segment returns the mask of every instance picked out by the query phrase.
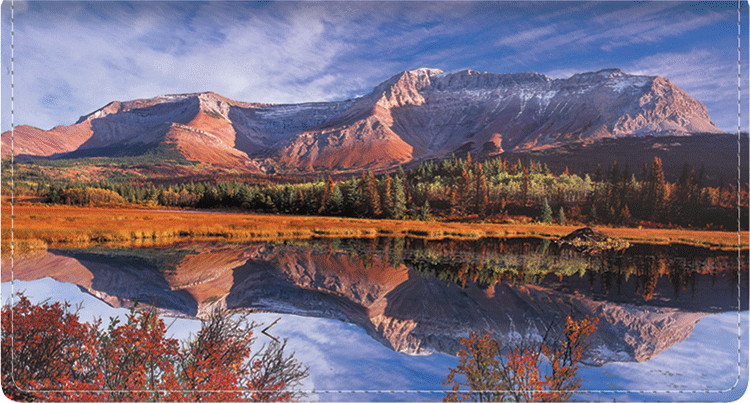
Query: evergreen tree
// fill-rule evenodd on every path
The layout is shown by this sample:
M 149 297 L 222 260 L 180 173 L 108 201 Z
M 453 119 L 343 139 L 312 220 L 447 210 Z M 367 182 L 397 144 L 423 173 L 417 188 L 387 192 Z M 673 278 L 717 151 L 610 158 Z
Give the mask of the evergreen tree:
M 344 204 L 343 212 L 346 216 L 353 217 L 360 217 L 365 215 L 363 199 L 362 186 L 362 182 L 356 179 L 352 179 L 341 184 L 341 188 L 342 196 L 343 194 Z
M 560 206 L 561 209 L 564 204 L 565 204 L 565 199 L 564 192 L 562 186 L 558 185 L 557 190 L 556 196 L 554 201 L 557 206 Z
M 609 210 L 610 209 L 619 209 L 622 201 L 621 196 L 621 188 L 622 182 L 620 178 L 619 167 L 616 161 L 613 164 L 609 173 L 608 196 L 605 208 Z M 611 220 L 614 217 L 610 217 Z
M 661 158 L 655 157 L 650 167 L 645 186 L 645 198 L 644 202 L 649 218 L 655 220 L 661 216 L 665 207 L 665 203 L 667 195 L 667 187 L 664 175 Z
M 392 183 L 391 196 L 393 200 L 392 205 L 392 217 L 396 219 L 402 219 L 406 211 L 406 206 L 407 200 L 403 183 L 403 177 L 398 175 L 394 177 Z
M 419 213 L 417 209 L 417 207 L 415 203 L 411 203 L 409 210 L 408 217 L 415 220 L 419 218 Z
M 420 219 L 425 221 L 429 219 L 430 217 L 430 207 L 429 202 L 427 199 L 420 212 Z
M 700 169 L 697 173 L 694 168 L 691 172 L 689 182 L 689 186 L 687 194 L 687 201 L 692 204 L 699 204 L 702 192 L 703 184 L 704 167 L 702 165 Z
M 629 181 L 631 177 L 630 169 L 628 163 L 626 163 L 622 173 L 621 179 L 620 194 L 620 205 L 623 205 L 627 199 L 630 195 L 631 190 L 630 189 L 630 185 Z
M 543 199 L 542 210 L 540 220 L 542 222 L 546 224 L 548 224 L 552 222 L 552 211 L 550 207 L 546 197 Z
M 404 171 L 402 166 L 399 166 L 396 173 L 396 176 L 403 180 L 406 176 L 406 175 Z
M 329 198 L 328 203 L 327 210 L 329 214 L 333 215 L 337 215 L 341 214 L 343 210 L 344 200 L 340 187 L 336 184 L 333 189 Z
M 550 174 L 550 171 L 548 165 L 545 163 L 543 163 L 541 169 L 541 174 L 546 176 Z

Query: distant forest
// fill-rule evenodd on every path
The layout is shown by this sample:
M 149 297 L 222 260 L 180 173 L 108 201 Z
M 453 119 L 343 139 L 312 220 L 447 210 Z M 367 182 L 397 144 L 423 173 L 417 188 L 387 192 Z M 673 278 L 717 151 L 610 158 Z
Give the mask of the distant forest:
M 544 164 L 533 161 L 509 161 L 497 158 L 475 163 L 469 155 L 466 159 L 453 157 L 439 162 L 428 161 L 406 171 L 399 167 L 395 173 L 375 175 L 369 172 L 347 179 L 320 178 L 300 183 L 272 184 L 248 184 L 238 180 L 217 182 L 203 181 L 167 185 L 145 182 L 106 180 L 94 182 L 38 182 L 34 191 L 49 203 L 112 206 L 132 204 L 156 206 L 207 209 L 219 208 L 263 213 L 392 219 L 474 221 L 517 223 L 531 222 L 663 227 L 677 226 L 688 228 L 737 230 L 739 204 L 742 214 L 741 225 L 747 228 L 748 190 L 745 184 L 738 193 L 736 183 L 722 183 L 714 187 L 703 186 L 703 168 L 686 165 L 675 182 L 666 182 L 662 161 L 658 158 L 639 168 L 638 176 L 628 165 L 622 166 L 615 163 L 582 176 L 564 171 L 556 175 Z

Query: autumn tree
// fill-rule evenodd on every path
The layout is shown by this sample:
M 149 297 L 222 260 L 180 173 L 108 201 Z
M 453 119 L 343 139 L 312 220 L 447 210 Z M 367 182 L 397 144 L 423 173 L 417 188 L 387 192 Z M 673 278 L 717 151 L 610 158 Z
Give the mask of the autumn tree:
M 166 326 L 153 309 L 132 309 L 124 323 L 112 318 L 106 330 L 99 330 L 100 321 L 90 324 L 80 322 L 76 313 L 69 310 L 69 305 L 59 303 L 33 305 L 22 295 L 16 303 L 2 307 L 2 387 L 7 396 L 15 400 L 39 401 L 283 401 L 300 397 L 294 389 L 307 374 L 307 369 L 284 351 L 286 341 L 273 343 L 253 352 L 252 323 L 231 317 L 225 312 L 217 312 L 204 322 L 195 339 L 182 346 L 176 340 L 166 336 Z
M 383 215 L 387 218 L 393 218 L 394 213 L 393 208 L 392 185 L 392 181 L 390 175 L 386 174 L 382 181 L 381 203 L 381 207 Z
M 461 171 L 461 175 L 458 179 L 455 186 L 451 189 L 451 213 L 456 216 L 464 214 L 467 212 L 467 207 L 471 210 L 473 206 L 474 198 L 474 178 L 473 178 L 470 170 L 464 167 Z
M 177 380 L 174 371 L 174 363 L 180 358 L 177 340 L 166 337 L 166 327 L 154 310 L 131 310 L 125 323 L 120 324 L 117 318 L 113 319 L 107 332 L 100 336 L 101 346 L 98 351 L 97 364 L 103 376 L 102 389 L 111 390 L 110 396 L 113 400 L 126 401 L 159 400 L 159 390 L 177 388 Z
M 377 188 L 377 183 L 372 172 L 368 171 L 367 173 L 363 173 L 362 181 L 361 182 L 363 198 L 363 203 L 366 214 L 370 217 L 379 217 L 382 213 L 380 195 Z
M 279 401 L 299 396 L 289 389 L 299 385 L 299 381 L 307 375 L 306 369 L 294 359 L 293 354 L 286 356 L 283 351 L 287 341 L 272 343 L 258 353 L 252 354 L 254 324 L 247 322 L 246 318 L 232 319 L 224 312 L 214 312 L 204 323 L 195 340 L 189 343 L 179 366 L 180 378 L 184 388 L 192 391 L 190 397 L 196 401 L 236 401 L 246 399 L 254 401 Z M 217 361 L 223 364 L 222 370 L 217 370 L 216 365 Z
M 562 334 L 558 340 L 551 340 L 549 330 L 541 343 L 509 347 L 504 350 L 488 331 L 483 333 L 472 332 L 468 339 L 461 338 L 462 349 L 458 351 L 459 363 L 457 367 L 451 369 L 445 383 L 453 388 L 443 401 L 567 401 L 575 390 L 579 389 L 581 384 L 577 374 L 578 366 L 587 347 L 587 338 L 594 333 L 599 319 L 587 317 L 580 320 L 573 320 L 569 315 L 563 325 Z
M 623 207 L 623 208 L 620 214 L 620 224 L 628 225 L 629 224 L 632 217 L 629 208 L 627 204 Z
M 488 187 L 487 178 L 485 174 L 481 163 L 476 163 L 475 175 L 474 208 L 476 213 L 481 217 L 485 217 L 487 212 L 489 202 L 488 195 Z
M 567 220 L 564 212 L 564 208 L 561 206 L 558 212 L 558 216 L 557 219 L 559 224 L 561 225 L 565 225 L 567 224 Z
M 521 202 L 523 206 L 527 206 L 528 202 L 529 191 L 530 181 L 529 170 L 528 166 L 522 166 L 522 180 L 520 194 L 521 192 Z M 520 166 L 520 160 L 519 163 Z
M 8 398 L 18 401 L 31 401 L 36 400 L 35 390 L 51 389 L 64 391 L 86 389 L 102 378 L 97 373 L 94 360 L 99 346 L 96 324 L 81 323 L 76 312 L 70 312 L 70 305 L 61 303 L 34 305 L 24 295 L 20 297 L 11 310 L 8 306 L 2 308 L 2 389 Z
M 325 188 L 323 194 L 321 198 L 320 207 L 317 213 L 328 213 L 328 208 L 329 201 L 333 192 L 335 185 L 330 175 L 329 175 L 326 180 Z
M 450 214 L 454 216 L 458 216 L 462 215 L 464 210 L 460 200 L 458 186 L 453 186 L 450 191 L 450 197 L 449 202 L 450 210 Z

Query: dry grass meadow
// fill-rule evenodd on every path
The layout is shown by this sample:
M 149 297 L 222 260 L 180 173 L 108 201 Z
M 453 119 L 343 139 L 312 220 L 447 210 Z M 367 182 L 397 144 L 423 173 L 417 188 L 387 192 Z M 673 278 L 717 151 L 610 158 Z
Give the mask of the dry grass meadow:
M 139 246 L 191 240 L 214 240 L 219 239 L 237 242 L 253 240 L 296 239 L 319 237 L 352 237 L 407 236 L 430 238 L 529 237 L 554 238 L 567 234 L 580 226 L 541 225 L 537 224 L 493 224 L 381 220 L 323 217 L 268 215 L 219 212 L 169 210 L 148 210 L 132 208 L 69 207 L 57 205 L 23 204 L 14 206 L 11 220 L 11 205 L 4 203 L 2 207 L 2 251 L 5 256 L 10 250 L 11 231 L 14 242 L 14 252 L 21 253 L 25 251 L 50 247 L 81 248 L 104 244 L 111 246 Z M 744 232 L 738 237 L 738 232 L 701 231 L 673 229 L 600 228 L 607 233 L 631 242 L 664 244 L 679 243 L 725 250 L 737 249 L 739 240 L 742 249 L 748 249 L 748 232 Z

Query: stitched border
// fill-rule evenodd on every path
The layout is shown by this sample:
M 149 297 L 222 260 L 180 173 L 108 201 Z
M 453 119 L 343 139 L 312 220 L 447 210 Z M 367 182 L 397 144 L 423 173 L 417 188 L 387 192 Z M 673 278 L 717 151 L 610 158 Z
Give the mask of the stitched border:
M 668 394 L 723 393 L 732 391 L 739 386 L 742 372 L 741 363 L 742 348 L 741 325 L 741 262 L 741 187 L 742 183 L 741 170 L 741 144 L 742 128 L 741 97 L 741 73 L 742 69 L 741 60 L 741 0 L 737 0 L 737 145 L 737 285 L 737 372 L 737 378 L 734 385 L 730 388 L 725 390 L 601 390 L 578 390 L 573 392 L 582 394 L 595 393 L 630 393 L 651 394 L 664 393 Z M 10 162 L 11 176 L 10 180 L 11 190 L 10 204 L 11 210 L 10 249 L 11 271 L 11 302 L 15 294 L 14 287 L 14 259 L 15 255 L 14 234 L 15 175 L 14 142 L 15 127 L 14 120 L 14 0 L 10 0 L 11 15 L 10 46 L 10 103 L 11 149 Z M 446 394 L 449 390 L 391 390 L 387 391 L 375 390 L 313 390 L 301 391 L 312 394 L 439 394 Z M 88 392 L 95 394 L 111 392 L 108 390 L 88 390 Z M 11 338 L 13 338 L 14 323 L 11 309 Z M 54 392 L 59 390 L 44 389 L 45 392 Z M 750 144 L 748 150 L 748 158 L 750 161 Z M 221 392 L 221 390 L 210 390 L 214 392 Z M 167 390 L 152 390 L 157 392 Z M 12 365 L 15 360 L 10 360 Z

